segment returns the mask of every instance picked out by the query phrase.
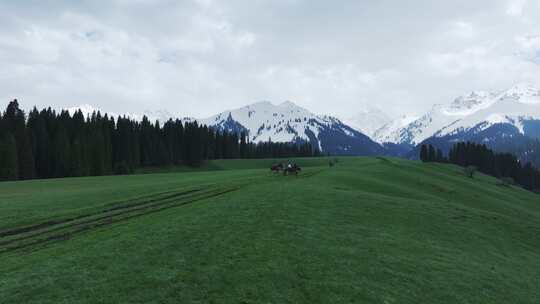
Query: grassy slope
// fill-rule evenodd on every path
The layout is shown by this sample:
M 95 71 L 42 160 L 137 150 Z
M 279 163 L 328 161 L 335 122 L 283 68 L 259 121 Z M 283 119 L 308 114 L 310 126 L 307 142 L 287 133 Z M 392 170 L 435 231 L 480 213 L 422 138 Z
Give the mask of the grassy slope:
M 540 297 L 540 197 L 522 190 L 497 186 L 494 179 L 482 175 L 474 180 L 463 177 L 459 168 L 434 164 L 427 165 L 395 159 L 345 158 L 334 168 L 321 167 L 327 160 L 311 160 L 303 178 L 287 178 L 271 175 L 265 170 L 249 169 L 265 164 L 257 161 L 221 162 L 221 168 L 241 167 L 246 170 L 238 170 L 25 182 L 0 184 L 0 231 L 13 227 L 86 213 L 142 196 L 181 189 L 224 187 L 240 187 L 237 191 L 99 228 L 39 247 L 0 254 L 0 294 L 6 303 L 40 302 L 59 303 L 133 302 L 258 303 L 345 303 L 539 303 Z

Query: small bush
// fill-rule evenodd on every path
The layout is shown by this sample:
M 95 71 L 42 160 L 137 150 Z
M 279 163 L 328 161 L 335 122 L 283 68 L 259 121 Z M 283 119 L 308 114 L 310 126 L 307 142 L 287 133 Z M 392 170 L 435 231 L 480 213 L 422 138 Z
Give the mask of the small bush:
M 464 172 L 466 176 L 470 178 L 474 178 L 475 175 L 477 171 L 477 168 L 474 166 L 468 166 L 464 168 Z

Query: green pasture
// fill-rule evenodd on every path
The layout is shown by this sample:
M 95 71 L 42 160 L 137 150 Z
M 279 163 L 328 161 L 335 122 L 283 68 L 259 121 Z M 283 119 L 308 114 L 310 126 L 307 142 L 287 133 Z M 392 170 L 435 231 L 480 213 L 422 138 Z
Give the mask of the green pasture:
M 0 303 L 540 303 L 540 196 L 516 187 L 502 186 L 496 179 L 481 175 L 473 179 L 465 177 L 461 169 L 452 165 L 428 164 L 390 158 L 341 158 L 333 168 L 328 165 L 329 158 L 297 159 L 304 169 L 299 177 L 271 174 L 268 168 L 276 160 L 228 160 L 207 162 L 200 170 L 180 168 L 141 171 L 139 175 L 42 180 L 0 183 Z

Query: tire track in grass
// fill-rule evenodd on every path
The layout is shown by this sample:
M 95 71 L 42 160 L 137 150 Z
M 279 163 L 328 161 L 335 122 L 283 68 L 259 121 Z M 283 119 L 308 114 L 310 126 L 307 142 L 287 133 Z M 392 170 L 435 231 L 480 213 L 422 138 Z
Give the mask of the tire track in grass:
M 228 187 L 208 188 L 198 188 L 181 191 L 167 191 L 149 195 L 126 201 L 130 203 L 115 203 L 111 207 L 89 213 L 62 219 L 46 221 L 38 224 L 10 229 L 0 232 L 0 254 L 25 249 L 30 249 L 56 241 L 68 240 L 77 234 L 142 216 L 181 206 L 187 205 L 198 201 L 223 195 L 230 192 L 236 191 L 250 183 L 243 182 Z M 304 173 L 293 179 L 306 179 L 322 173 L 325 169 L 319 169 Z
M 48 228 L 54 226 L 63 224 L 75 221 L 105 213 L 117 210 L 129 208 L 150 203 L 156 202 L 181 196 L 198 191 L 200 191 L 200 189 L 191 190 L 182 192 L 178 192 L 168 195 L 164 197 L 158 197 L 172 192 L 173 191 L 164 192 L 142 197 L 136 199 L 137 201 L 146 198 L 152 198 L 152 199 L 139 202 L 131 203 L 120 205 L 116 205 L 113 207 L 91 213 L 87 214 L 84 214 L 72 217 L 61 219 L 45 221 L 45 222 L 28 226 L 14 228 L 0 232 L 0 238 L 14 236 Z M 135 200 L 131 200 L 128 202 L 132 202 Z
M 0 243 L 0 254 L 11 252 L 24 249 L 37 249 L 36 246 L 45 245 L 57 241 L 68 240 L 75 235 L 88 231 L 126 221 L 135 218 L 173 208 L 187 205 L 198 201 L 223 195 L 240 189 L 240 187 L 230 187 L 228 188 L 218 188 L 203 192 L 197 192 L 201 195 L 194 195 L 183 200 L 171 199 L 168 201 L 148 205 L 139 206 L 129 209 L 125 208 L 119 212 L 81 222 L 77 222 L 64 226 L 45 231 Z
M 26 233 L 16 235 L 16 238 L 5 241 L 0 241 L 0 247 L 19 241 L 28 239 L 64 229 L 81 225 L 87 223 L 91 223 L 99 220 L 140 210 L 165 204 L 178 196 L 168 196 L 160 200 L 155 200 L 129 205 L 118 206 L 114 208 L 102 210 L 102 211 L 86 215 L 82 215 L 65 221 L 63 221 L 56 225 L 52 225 L 38 231 L 30 231 L 35 233 L 26 234 Z M 195 191 L 182 192 L 182 197 L 189 193 L 198 192 L 198 190 L 193 190 Z M 80 222 L 75 220 L 80 220 L 85 219 L 87 220 Z

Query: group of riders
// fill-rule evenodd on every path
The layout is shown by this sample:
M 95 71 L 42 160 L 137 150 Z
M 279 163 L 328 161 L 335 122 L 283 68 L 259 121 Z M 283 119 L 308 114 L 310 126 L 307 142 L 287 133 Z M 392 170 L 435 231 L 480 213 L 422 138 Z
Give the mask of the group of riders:
M 297 176 L 301 170 L 301 168 L 295 163 L 288 162 L 286 166 L 282 163 L 280 163 L 272 165 L 270 169 L 272 172 L 279 173 L 283 172 L 283 175 L 289 175 L 289 174 Z

